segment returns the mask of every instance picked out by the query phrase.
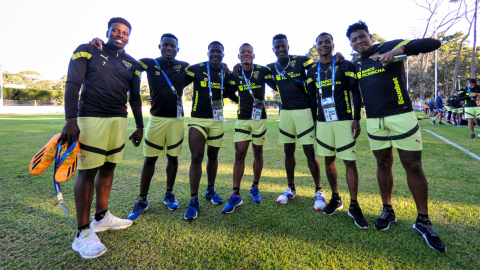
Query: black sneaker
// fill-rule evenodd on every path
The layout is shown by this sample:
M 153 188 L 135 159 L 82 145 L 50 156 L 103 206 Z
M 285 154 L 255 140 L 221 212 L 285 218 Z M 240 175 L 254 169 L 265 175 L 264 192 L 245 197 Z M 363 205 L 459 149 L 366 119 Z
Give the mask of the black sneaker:
M 343 209 L 343 204 L 340 197 L 337 198 L 339 199 L 336 199 L 332 197 L 330 201 L 327 206 L 323 209 L 323 213 L 327 215 L 332 215 L 336 213 L 336 210 L 340 210 Z
M 354 219 L 355 223 L 355 225 L 362 229 L 368 229 L 369 227 L 368 221 L 365 219 L 362 213 L 360 206 L 357 204 L 355 205 L 350 205 L 348 213 L 348 217 L 349 216 Z
M 382 213 L 380 217 L 375 221 L 374 226 L 379 230 L 388 230 L 391 224 L 397 222 L 397 220 L 395 216 L 394 211 L 389 212 L 384 208 Z
M 424 238 L 428 245 L 433 249 L 439 252 L 443 253 L 447 252 L 447 248 L 443 242 L 438 236 L 433 226 L 430 222 L 426 223 L 427 224 L 418 222 L 413 225 L 413 229 Z

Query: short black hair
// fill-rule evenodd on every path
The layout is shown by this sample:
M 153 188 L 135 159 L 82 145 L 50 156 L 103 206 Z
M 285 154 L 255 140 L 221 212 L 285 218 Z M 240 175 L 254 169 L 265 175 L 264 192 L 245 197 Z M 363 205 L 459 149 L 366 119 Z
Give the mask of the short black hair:
M 217 41 L 215 41 L 211 42 L 208 46 L 208 51 L 212 45 L 220 45 L 222 49 L 222 51 L 224 51 L 224 47 L 221 43 Z
M 110 29 L 111 25 L 114 23 L 121 23 L 127 26 L 131 32 L 132 28 L 131 24 L 125 19 L 120 17 L 119 17 L 114 17 L 110 19 L 108 23 L 108 29 Z
M 252 45 L 248 43 L 246 43 L 242 44 L 239 48 L 239 52 L 240 50 L 243 46 L 250 46 L 252 49 L 253 52 L 253 46 Z
M 361 21 L 359 21 L 353 24 L 348 27 L 346 35 L 348 39 L 350 39 L 350 35 L 354 32 L 358 31 L 359 30 L 364 30 L 369 34 L 368 26 L 367 26 L 365 22 Z
M 476 84 L 477 83 L 476 79 L 470 79 L 468 82 L 472 84 Z
M 283 34 L 278 34 L 274 36 L 272 40 L 272 45 L 273 43 L 276 39 L 286 39 L 288 42 L 287 36 Z
M 170 33 L 166 33 L 162 35 L 160 39 L 160 44 L 163 38 L 172 38 L 176 40 L 177 42 L 177 46 L 178 44 L 178 38 L 174 35 Z
M 319 34 L 316 39 L 317 42 L 318 40 L 318 38 L 322 36 L 326 36 L 326 35 L 330 36 L 330 37 L 333 43 L 333 36 L 331 34 L 324 32 L 320 34 Z

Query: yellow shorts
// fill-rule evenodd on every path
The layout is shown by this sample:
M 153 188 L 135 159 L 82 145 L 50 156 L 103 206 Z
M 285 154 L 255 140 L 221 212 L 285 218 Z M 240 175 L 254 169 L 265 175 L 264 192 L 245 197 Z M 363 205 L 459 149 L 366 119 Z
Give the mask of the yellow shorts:
M 344 160 L 356 160 L 356 142 L 353 138 L 351 131 L 352 120 L 343 120 L 345 121 L 323 122 L 317 122 L 317 139 L 317 154 L 321 156 L 335 156 Z
M 405 113 L 379 118 L 367 118 L 367 129 L 371 150 L 378 150 L 388 148 L 392 146 L 398 149 L 410 151 L 419 151 L 423 149 L 422 144 L 422 140 L 417 118 L 414 112 Z
M 201 132 L 207 140 L 207 145 L 215 147 L 220 147 L 223 145 L 224 127 L 224 121 L 214 122 L 213 118 L 196 118 L 192 117 L 188 126 L 190 128 L 195 128 Z
M 148 122 L 144 138 L 144 146 L 143 148 L 144 156 L 149 157 L 156 157 L 164 154 L 165 153 L 171 156 L 178 156 L 182 149 L 182 145 L 184 138 L 184 120 L 173 117 L 161 117 L 151 116 Z
M 101 117 L 78 117 L 77 121 L 80 129 L 80 138 L 79 136 L 80 147 L 78 167 L 78 170 L 84 170 L 96 168 L 102 166 L 105 162 L 116 163 L 121 163 L 123 156 L 123 150 L 125 146 L 125 142 L 127 125 L 127 118 L 119 117 L 111 117 L 107 118 Z
M 453 108 L 452 111 L 454 113 L 461 113 L 462 115 L 463 111 L 463 108 Z
M 310 109 L 302 109 L 300 110 L 282 110 L 280 117 L 279 131 L 280 133 L 279 139 L 280 143 L 293 143 L 297 142 L 303 145 L 315 144 L 315 129 L 312 114 Z
M 452 108 L 449 106 L 445 106 L 445 111 L 448 111 L 446 112 L 451 111 L 452 111 Z
M 473 119 L 475 115 L 478 119 L 480 116 L 480 106 L 476 106 L 478 107 L 465 107 L 465 118 L 469 119 Z
M 267 119 L 263 119 L 259 121 L 251 120 L 237 120 L 235 127 L 234 142 L 251 141 L 256 145 L 264 145 L 266 139 L 267 123 Z

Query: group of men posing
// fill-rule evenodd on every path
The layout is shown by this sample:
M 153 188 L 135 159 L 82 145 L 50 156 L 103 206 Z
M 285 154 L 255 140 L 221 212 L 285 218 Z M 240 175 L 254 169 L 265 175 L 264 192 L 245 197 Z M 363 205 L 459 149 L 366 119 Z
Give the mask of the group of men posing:
M 412 228 L 423 237 L 431 248 L 446 253 L 446 247 L 435 231 L 428 217 L 428 186 L 421 163 L 422 145 L 419 127 L 405 85 L 405 75 L 403 61 L 394 61 L 395 56 L 403 54 L 412 55 L 434 51 L 440 47 L 440 42 L 432 39 L 396 40 L 374 45 L 366 24 L 360 21 L 350 26 L 346 32 L 352 47 L 361 57 L 351 62 L 333 55 L 333 36 L 323 32 L 316 38 L 316 48 L 321 60 L 315 63 L 308 56 L 290 56 L 287 37 L 281 34 L 274 36 L 272 44 L 277 61 L 266 66 L 253 64 L 255 56 L 252 45 L 245 43 L 239 47 L 239 62 L 232 74 L 222 62 L 224 49 L 220 42 L 214 41 L 208 45 L 208 61 L 193 65 L 174 59 L 178 51 L 178 40 L 173 34 L 163 34 L 159 46 L 161 57 L 136 60 L 124 52 L 131 29 L 130 23 L 122 18 L 113 18 L 108 22 L 107 43 L 97 42 L 80 45 L 74 52 L 69 65 L 65 99 L 66 123 L 62 132 L 62 138 L 71 142 L 79 140 L 81 146 L 75 190 L 78 230 L 71 247 L 84 258 L 96 258 L 107 251 L 95 232 L 128 228 L 148 207 L 147 195 L 158 156 L 167 154 L 167 183 L 163 202 L 172 211 L 180 206 L 172 192 L 178 168 L 178 158 L 184 138 L 184 125 L 182 97 L 184 87 L 193 82 L 193 102 L 190 122 L 188 126 L 188 142 L 191 154 L 190 181 L 191 199 L 184 217 L 188 221 L 197 218 L 200 206 L 198 195 L 205 149 L 207 144 L 207 175 L 208 183 L 205 198 L 213 204 L 223 203 L 223 199 L 216 193 L 214 187 L 218 164 L 218 154 L 224 136 L 223 99 L 228 97 L 239 105 L 234 137 L 236 151 L 233 172 L 233 191 L 222 212 L 231 214 L 243 201 L 240 195 L 240 185 L 244 171 L 244 162 L 251 140 L 254 159 L 253 163 L 254 179 L 249 193 L 254 204 L 262 202 L 259 185 L 263 164 L 263 146 L 266 140 L 267 121 L 264 101 L 266 83 L 280 94 L 282 106 L 279 128 L 280 142 L 284 144 L 285 164 L 288 186 L 276 200 L 283 205 L 296 196 L 294 177 L 295 169 L 295 144 L 301 144 L 315 185 L 314 208 L 330 216 L 343 207 L 337 184 L 336 157 L 343 159 L 346 167 L 346 176 L 351 198 L 348 214 L 361 229 L 370 228 L 357 200 L 358 188 L 358 174 L 356 164 L 356 139 L 360 133 L 361 88 L 367 116 L 367 129 L 370 145 L 377 162 L 377 176 L 383 207 L 382 213 L 373 226 L 380 230 L 388 230 L 390 225 L 397 221 L 391 202 L 393 183 L 392 167 L 393 159 L 392 147 L 397 148 L 419 214 Z M 127 92 L 137 128 L 129 137 L 137 146 L 143 138 L 143 123 L 139 91 L 141 71 L 146 71 L 151 95 L 151 116 L 146 129 L 143 149 L 145 158 L 141 174 L 139 197 L 127 219 L 116 218 L 108 209 L 108 200 L 116 164 L 122 160 L 126 134 Z M 326 204 L 320 181 L 320 167 L 313 148 L 317 142 L 317 154 L 324 157 L 327 177 L 333 194 Z M 90 223 L 89 217 L 94 191 L 96 191 L 96 211 Z M 83 84 L 83 89 L 79 102 L 79 90 Z
M 475 139 L 474 126 L 480 126 L 479 117 L 480 119 L 480 89 L 475 79 L 469 79 L 467 85 L 459 90 L 455 90 L 451 96 L 447 98 L 444 105 L 443 98 L 444 96 L 443 91 L 439 91 L 434 104 L 433 100 L 429 102 L 430 115 L 433 119 L 432 124 L 436 126 L 436 119 L 439 118 L 439 125 L 443 125 L 442 120 L 445 115 L 447 121 L 446 124 L 461 127 L 462 114 L 465 113 L 465 117 L 468 122 L 468 127 L 471 134 L 469 139 Z M 453 123 L 449 120 L 453 118 Z M 478 136 L 480 137 L 480 132 Z

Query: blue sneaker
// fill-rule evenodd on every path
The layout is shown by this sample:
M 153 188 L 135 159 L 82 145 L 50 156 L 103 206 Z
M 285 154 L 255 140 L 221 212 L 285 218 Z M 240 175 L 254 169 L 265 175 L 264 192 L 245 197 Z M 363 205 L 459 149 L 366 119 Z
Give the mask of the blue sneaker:
M 138 219 L 142 213 L 144 211 L 148 209 L 148 201 L 138 200 L 135 204 L 133 209 L 129 214 L 127 217 L 127 219 L 134 221 Z
M 222 212 L 228 214 L 234 212 L 236 206 L 243 204 L 243 200 L 242 200 L 241 196 L 237 195 L 232 193 L 232 194 L 227 204 L 223 209 Z
M 434 121 L 430 122 L 434 125 L 436 125 L 436 122 Z
M 198 199 L 192 198 L 189 204 L 189 206 L 184 216 L 184 219 L 187 220 L 193 220 L 197 218 L 199 209 L 200 208 L 199 204 Z
M 164 200 L 163 203 L 168 206 L 168 209 L 171 210 L 177 209 L 179 206 L 179 204 L 177 200 L 175 200 L 175 195 L 173 193 L 169 193 L 164 196 Z
M 470 137 L 470 139 L 475 139 L 475 134 L 472 133 Z
M 215 205 L 221 204 L 223 203 L 223 199 L 215 192 L 214 188 L 209 189 L 211 190 L 206 189 L 205 199 L 210 200 L 211 203 Z
M 455 126 L 457 126 L 457 123 L 455 122 L 452 124 Z
M 456 126 L 458 127 L 462 127 L 462 125 L 460 123 Z
M 250 195 L 254 203 L 261 203 L 262 201 L 261 194 L 260 196 L 258 187 L 252 187 L 250 191 Z

